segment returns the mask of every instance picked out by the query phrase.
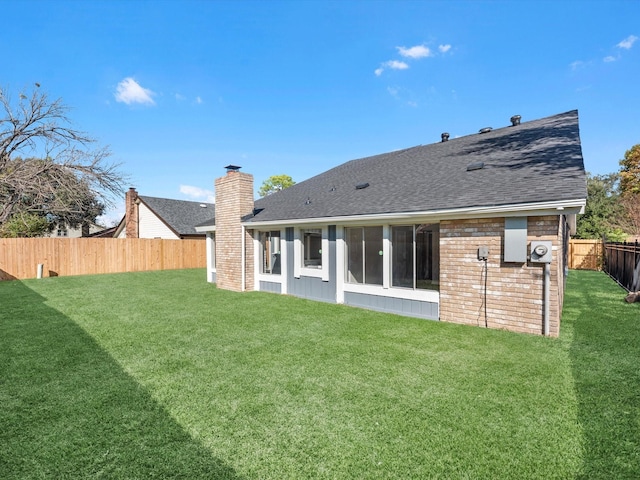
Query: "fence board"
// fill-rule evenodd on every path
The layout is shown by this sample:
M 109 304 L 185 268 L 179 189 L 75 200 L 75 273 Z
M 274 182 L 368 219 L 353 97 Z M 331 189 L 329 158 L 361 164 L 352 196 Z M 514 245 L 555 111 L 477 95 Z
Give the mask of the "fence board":
M 61 276 L 172 269 L 193 268 L 206 268 L 206 242 L 202 240 L 128 239 L 96 238 L 0 238 L 0 280 L 36 278 L 38 264 L 44 264 L 43 276 Z
M 640 290 L 640 243 L 636 241 L 633 243 L 625 243 L 609 242 L 604 244 L 605 252 L 605 272 L 618 282 L 624 288 L 628 291 L 636 291 Z
M 596 239 L 570 239 L 569 244 L 569 251 L 568 258 L 569 268 L 574 269 L 597 270 L 602 270 L 603 258 L 604 253 L 602 240 Z

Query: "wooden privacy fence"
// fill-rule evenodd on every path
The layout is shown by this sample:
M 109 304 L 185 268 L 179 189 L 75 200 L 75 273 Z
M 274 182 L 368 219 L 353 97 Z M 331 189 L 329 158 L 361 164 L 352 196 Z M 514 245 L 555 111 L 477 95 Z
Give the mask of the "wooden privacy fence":
M 0 238 L 0 280 L 36 278 L 38 273 L 38 265 L 42 264 L 43 276 L 60 276 L 125 272 L 206 267 L 206 243 L 203 239 L 196 240 L 132 239 L 93 238 Z
M 603 257 L 604 253 L 602 240 L 596 239 L 570 239 L 569 244 L 568 261 L 570 269 L 601 270 L 603 263 Z
M 604 244 L 605 252 L 605 261 L 604 270 L 624 288 L 628 291 L 634 292 L 640 290 L 640 243 L 636 241 L 635 243 L 628 243 L 608 242 Z

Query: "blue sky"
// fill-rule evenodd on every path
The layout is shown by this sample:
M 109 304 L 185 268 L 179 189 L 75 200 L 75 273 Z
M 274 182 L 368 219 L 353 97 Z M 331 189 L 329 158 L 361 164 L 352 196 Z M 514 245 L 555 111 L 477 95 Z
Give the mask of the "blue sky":
M 38 82 L 48 94 L 70 106 L 73 124 L 107 146 L 141 195 L 201 201 L 213 195 L 213 180 L 225 173 L 224 166 L 235 163 L 254 175 L 256 190 L 269 175 L 289 174 L 298 182 L 352 159 L 438 141 L 445 130 L 452 138 L 477 133 L 480 128 L 508 126 L 511 115 L 520 114 L 523 122 L 575 109 L 579 110 L 583 153 L 587 170 L 595 174 L 615 172 L 625 151 L 640 141 L 640 1 L 312 1 L 55 1 L 4 1 L 0 46 L 5 55 L 0 71 L 1 84 L 15 95 Z M 124 210 L 121 204 L 109 214 L 118 219 Z

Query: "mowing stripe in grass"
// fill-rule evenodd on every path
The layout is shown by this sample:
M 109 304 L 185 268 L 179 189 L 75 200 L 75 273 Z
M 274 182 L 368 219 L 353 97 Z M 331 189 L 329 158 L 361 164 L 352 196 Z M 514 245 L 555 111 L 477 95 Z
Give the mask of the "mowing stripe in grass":
M 566 302 L 563 327 L 570 342 L 567 347 L 569 349 L 579 408 L 579 420 L 583 428 L 585 440 L 585 461 L 580 479 L 640 479 L 640 304 L 627 304 L 624 299 L 626 292 L 602 272 L 582 271 L 571 273 L 568 280 Z
M 56 381 L 65 384 L 62 394 L 40 400 L 40 410 L 61 411 L 74 418 L 105 414 L 103 430 L 123 432 L 125 446 L 135 432 L 152 460 L 168 454 L 163 473 L 178 467 L 222 475 L 252 478 L 572 478 L 608 472 L 637 473 L 633 420 L 638 418 L 632 391 L 640 381 L 629 372 L 637 345 L 619 331 L 616 342 L 592 343 L 599 332 L 572 293 L 591 287 L 582 282 L 582 272 L 571 273 L 567 287 L 566 320 L 560 340 L 426 321 L 258 292 L 240 294 L 219 290 L 204 281 L 204 272 L 187 270 L 47 279 L 20 283 L 23 301 L 13 295 L 9 284 L 0 284 L 0 297 L 14 312 L 0 315 L 3 338 L 8 338 L 12 353 L 1 356 L 14 401 L 0 406 L 2 425 L 9 428 L 2 438 L 2 461 L 12 468 L 18 468 L 10 453 L 42 448 L 35 434 L 22 441 L 16 432 L 37 417 L 53 440 L 64 446 L 62 424 L 22 407 L 24 398 L 30 398 L 28 379 L 40 373 L 35 351 L 46 351 L 47 363 L 55 364 Z M 618 384 L 599 381 L 601 372 L 629 379 L 629 422 L 590 421 L 590 388 L 603 395 Z M 129 478 L 121 469 L 134 460 L 121 454 L 98 463 L 104 444 L 76 435 L 76 446 L 85 449 L 85 457 L 71 457 L 63 465 L 88 469 L 86 455 L 111 478 Z M 182 438 L 183 452 L 172 455 L 162 446 L 165 428 Z M 39 308 L 58 320 L 60 333 L 54 336 L 39 319 Z M 42 471 L 60 472 L 51 452 L 39 458 Z M 81 339 L 85 354 L 71 354 L 65 337 Z M 623 429 L 601 442 L 607 445 L 598 453 L 595 443 L 600 435 L 607 437 L 605 425 Z M 613 461 L 604 460 L 621 437 L 626 442 Z M 588 310 L 612 299 L 613 292 L 603 293 Z M 130 420 L 112 412 L 115 404 L 134 415 Z M 625 411 L 597 402 L 597 408 L 620 415 Z M 95 395 L 89 415 L 81 399 Z M 133 463 L 142 475 L 156 470 Z M 633 329 L 627 319 L 614 328 Z M 107 383 L 122 384 L 113 395 Z M 631 355 L 630 361 L 617 359 L 620 352 Z M 104 380 L 105 371 L 121 381 Z M 638 310 L 619 310 L 623 318 Z M 612 358 L 613 368 L 601 370 Z

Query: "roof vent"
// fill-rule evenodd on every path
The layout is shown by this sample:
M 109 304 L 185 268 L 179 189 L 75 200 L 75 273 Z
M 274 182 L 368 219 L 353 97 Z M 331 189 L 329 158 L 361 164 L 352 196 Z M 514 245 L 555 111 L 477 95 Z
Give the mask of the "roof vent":
M 492 127 L 486 127 L 479 130 L 479 133 L 482 134 L 488 133 L 492 131 Z
M 228 165 L 224 168 L 226 168 L 227 173 L 232 172 L 239 171 L 241 167 L 240 166 L 232 165 Z
M 447 142 L 449 140 L 450 134 L 447 132 L 445 132 L 441 134 L 441 141 L 443 142 Z
M 306 202 L 305 200 L 305 205 L 310 205 L 312 203 L 310 197 L 307 197 Z
M 368 188 L 370 184 L 367 182 L 365 183 L 363 183 L 357 184 L 355 188 L 358 190 Z
M 521 115 L 515 115 L 510 118 L 510 119 L 512 126 L 516 126 L 520 125 L 521 119 Z
M 202 208 L 207 208 L 207 205 L 203 203 L 202 202 L 199 206 Z
M 484 168 L 484 162 L 480 161 L 479 162 L 475 162 L 468 165 L 466 170 L 468 171 L 472 171 L 482 169 Z

